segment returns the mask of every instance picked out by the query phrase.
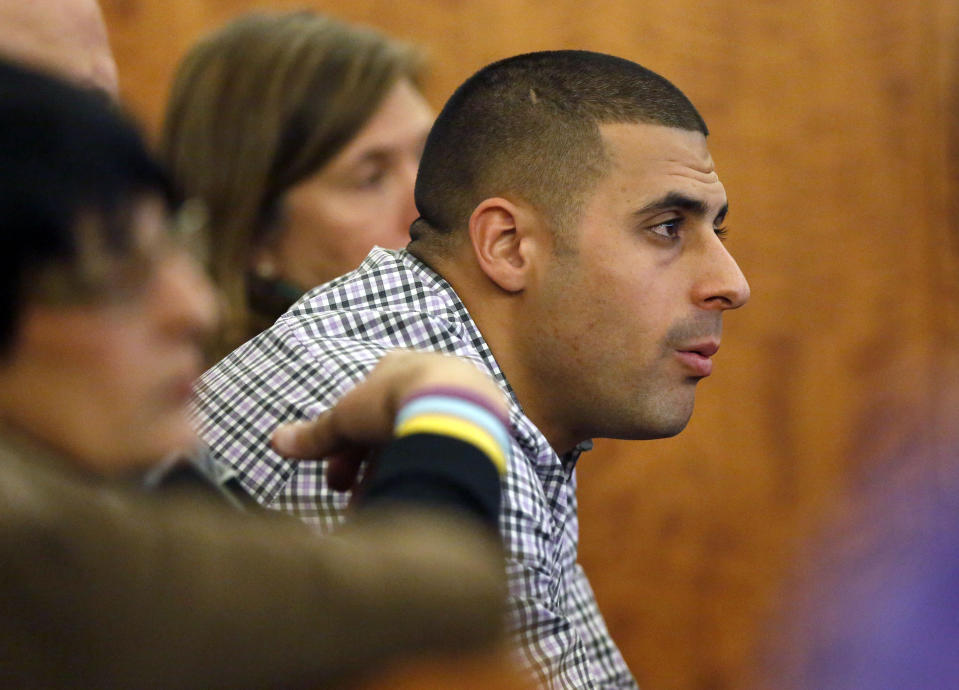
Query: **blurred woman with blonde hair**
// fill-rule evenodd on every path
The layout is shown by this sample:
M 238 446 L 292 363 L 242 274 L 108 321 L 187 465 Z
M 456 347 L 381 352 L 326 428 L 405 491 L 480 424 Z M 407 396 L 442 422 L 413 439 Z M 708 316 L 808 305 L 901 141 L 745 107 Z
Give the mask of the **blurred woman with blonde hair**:
M 288 13 L 249 13 L 206 37 L 189 52 L 177 70 L 166 115 L 161 149 L 181 191 L 206 203 L 210 233 L 208 266 L 225 304 L 223 328 L 211 354 L 217 359 L 271 324 L 305 291 L 356 267 L 374 245 L 397 249 L 407 244 L 409 224 L 417 217 L 412 194 L 418 160 L 434 115 L 419 90 L 423 61 L 418 49 L 367 28 L 348 24 L 324 15 L 305 11 Z

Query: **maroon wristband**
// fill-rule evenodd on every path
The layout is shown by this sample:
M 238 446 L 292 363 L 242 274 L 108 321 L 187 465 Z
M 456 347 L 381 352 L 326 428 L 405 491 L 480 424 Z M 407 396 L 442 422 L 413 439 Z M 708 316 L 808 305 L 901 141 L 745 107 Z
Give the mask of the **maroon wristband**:
M 505 428 L 509 429 L 509 419 L 485 397 L 465 388 L 452 385 L 437 385 L 422 389 L 403 399 L 399 405 L 399 409 L 419 398 L 431 396 L 443 396 L 461 399 L 479 406 L 491 413 L 503 424 Z

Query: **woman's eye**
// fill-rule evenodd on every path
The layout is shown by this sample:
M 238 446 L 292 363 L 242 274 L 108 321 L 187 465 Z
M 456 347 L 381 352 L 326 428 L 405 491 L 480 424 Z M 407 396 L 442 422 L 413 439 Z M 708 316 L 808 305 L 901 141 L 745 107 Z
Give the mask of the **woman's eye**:
M 364 188 L 369 188 L 378 186 L 385 179 L 386 173 L 385 169 L 381 168 L 365 173 L 360 179 L 360 186 Z
M 359 190 L 375 189 L 383 183 L 388 173 L 388 166 L 367 164 L 353 169 L 345 180 L 349 185 Z

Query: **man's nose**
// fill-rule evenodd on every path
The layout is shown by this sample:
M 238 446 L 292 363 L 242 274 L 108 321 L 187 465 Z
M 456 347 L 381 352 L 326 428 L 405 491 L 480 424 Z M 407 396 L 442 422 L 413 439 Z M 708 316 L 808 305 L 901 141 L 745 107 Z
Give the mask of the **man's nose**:
M 700 276 L 695 286 L 693 298 L 695 302 L 704 308 L 725 310 L 740 308 L 750 299 L 750 287 L 743 273 L 725 245 L 712 231 L 700 256 Z

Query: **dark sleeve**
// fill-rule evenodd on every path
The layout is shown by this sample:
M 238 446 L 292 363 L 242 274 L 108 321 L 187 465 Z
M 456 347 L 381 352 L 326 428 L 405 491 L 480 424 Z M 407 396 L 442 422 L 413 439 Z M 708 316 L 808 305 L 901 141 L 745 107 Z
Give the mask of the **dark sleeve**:
M 495 641 L 500 633 L 504 598 L 501 556 L 496 545 L 460 519 L 442 520 L 406 511 L 360 516 L 332 538 L 319 538 L 302 524 L 216 508 L 196 501 L 150 500 L 139 492 L 36 481 L 31 476 L 14 483 L 8 473 L 0 480 L 0 687 L 94 687 L 249 688 L 322 687 L 394 659 L 426 650 L 449 651 L 469 649 Z
M 393 440 L 372 465 L 369 478 L 362 485 L 358 502 L 359 507 L 378 507 L 388 504 L 404 504 L 449 510 L 480 521 L 493 529 L 497 529 L 500 503 L 500 482 L 497 470 L 489 458 L 474 445 L 445 435 L 420 433 Z

